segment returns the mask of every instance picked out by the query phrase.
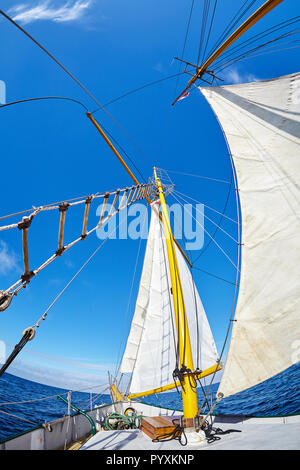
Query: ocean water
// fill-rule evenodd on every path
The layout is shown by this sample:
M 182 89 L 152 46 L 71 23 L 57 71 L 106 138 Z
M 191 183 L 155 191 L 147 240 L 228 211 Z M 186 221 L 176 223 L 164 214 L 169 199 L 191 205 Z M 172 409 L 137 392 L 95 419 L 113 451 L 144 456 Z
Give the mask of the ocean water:
M 0 440 L 29 429 L 46 421 L 54 420 L 67 414 L 67 405 L 55 397 L 45 400 L 7 405 L 1 404 L 9 402 L 21 402 L 61 394 L 66 398 L 67 390 L 29 381 L 13 375 L 6 373 L 0 378 Z M 300 414 L 300 362 L 280 374 L 248 390 L 222 400 L 215 408 L 215 414 L 227 414 L 236 415 L 241 414 L 251 416 L 278 416 L 294 414 Z M 180 396 L 176 391 L 148 397 L 144 399 L 145 403 L 177 409 L 182 409 Z M 89 409 L 90 403 L 90 393 L 72 392 L 72 403 L 84 410 Z M 111 402 L 109 395 L 105 394 L 97 398 L 94 394 L 93 406 Z M 203 392 L 198 388 L 199 404 L 203 402 Z M 214 384 L 210 391 L 214 398 L 218 385 Z

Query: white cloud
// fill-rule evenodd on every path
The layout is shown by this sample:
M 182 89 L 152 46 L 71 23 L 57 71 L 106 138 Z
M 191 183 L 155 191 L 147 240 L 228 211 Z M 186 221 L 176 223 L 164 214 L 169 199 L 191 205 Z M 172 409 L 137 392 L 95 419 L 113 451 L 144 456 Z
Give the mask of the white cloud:
M 38 5 L 20 4 L 10 9 L 9 14 L 14 15 L 13 19 L 18 22 L 25 24 L 40 20 L 48 20 L 56 22 L 65 22 L 77 20 L 83 16 L 87 8 L 89 8 L 93 0 L 69 0 L 62 6 L 54 5 L 54 2 L 50 0 L 39 1 Z
M 19 269 L 16 255 L 13 251 L 9 249 L 7 245 L 4 241 L 0 240 L 0 275 L 5 275 L 11 271 L 14 270 Z
M 253 82 L 261 80 L 253 74 L 246 72 L 240 72 L 237 68 L 231 67 L 233 68 L 230 68 L 224 72 L 222 77 L 226 82 L 234 84 L 242 83 L 246 83 Z
M 35 382 L 51 386 L 72 390 L 86 390 L 90 392 L 98 392 L 104 389 L 105 385 L 107 385 L 107 373 L 95 372 L 91 374 L 85 373 L 81 373 L 78 371 L 67 371 L 60 369 L 53 368 L 40 365 L 30 364 L 21 360 L 16 359 L 11 366 L 7 369 L 7 373 Z

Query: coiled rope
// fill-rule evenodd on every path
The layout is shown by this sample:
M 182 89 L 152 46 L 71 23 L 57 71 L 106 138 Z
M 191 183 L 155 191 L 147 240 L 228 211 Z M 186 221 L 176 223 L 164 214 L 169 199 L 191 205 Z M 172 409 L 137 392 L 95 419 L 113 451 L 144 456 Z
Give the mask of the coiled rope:
M 128 414 L 127 416 L 114 412 L 106 416 L 103 426 L 105 430 L 116 430 L 133 429 L 137 429 L 140 427 L 142 416 L 135 413 Z

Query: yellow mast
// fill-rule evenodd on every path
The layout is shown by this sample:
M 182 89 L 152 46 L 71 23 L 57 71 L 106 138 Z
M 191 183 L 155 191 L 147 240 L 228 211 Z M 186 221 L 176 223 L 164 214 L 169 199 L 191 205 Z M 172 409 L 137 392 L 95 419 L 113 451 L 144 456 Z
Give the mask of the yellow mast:
M 227 49 L 248 30 L 257 22 L 262 18 L 274 8 L 284 0 L 268 0 L 257 10 L 222 44 L 206 61 L 202 66 L 197 68 L 197 72 L 189 81 L 187 86 L 175 100 L 172 104 L 173 105 L 178 101 L 195 82 L 203 76 L 209 66 Z
M 175 248 L 168 214 L 162 185 L 157 176 L 156 170 L 154 167 L 154 173 L 156 185 L 158 191 L 162 213 L 162 219 L 164 228 L 170 272 L 174 310 L 175 314 L 179 351 L 179 367 L 184 366 L 193 373 L 194 369 L 189 332 L 185 308 L 183 295 Z M 189 377 L 187 373 L 183 374 L 182 395 L 184 418 L 194 418 L 197 414 L 198 410 L 198 406 L 196 388 L 192 386 L 193 376 Z

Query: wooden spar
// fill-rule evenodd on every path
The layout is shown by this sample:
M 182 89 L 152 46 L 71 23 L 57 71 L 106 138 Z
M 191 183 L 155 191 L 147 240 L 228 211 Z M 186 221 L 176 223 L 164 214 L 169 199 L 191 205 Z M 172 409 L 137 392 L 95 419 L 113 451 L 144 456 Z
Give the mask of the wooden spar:
M 63 244 L 64 229 L 66 212 L 69 206 L 69 204 L 63 203 L 59 206 L 60 216 L 59 228 L 58 241 L 58 249 L 56 253 L 59 255 L 61 255 L 64 249 Z
M 89 212 L 90 206 L 92 199 L 90 196 L 86 199 L 86 201 L 84 215 L 83 223 L 82 234 L 81 236 L 84 240 L 86 237 L 87 229 L 87 225 Z
M 181 383 L 179 382 L 174 382 L 174 383 L 151 390 L 135 394 L 131 394 L 127 396 L 129 400 L 142 397 L 147 396 L 158 393 L 160 393 L 181 387 Z M 218 364 L 214 366 L 207 369 L 203 371 L 198 374 L 193 374 L 197 380 L 208 376 L 222 369 L 222 364 Z
M 29 264 L 28 245 L 28 229 L 27 227 L 22 230 L 22 240 L 23 254 L 24 270 L 24 274 L 25 276 L 29 274 Z
M 195 82 L 203 76 L 209 66 L 227 49 L 248 30 L 256 23 L 268 13 L 278 5 L 284 1 L 282 0 L 268 0 L 255 12 L 226 40 L 224 42 L 206 61 L 202 66 L 197 68 L 197 72 L 189 81 L 187 86 L 175 100 L 172 104 L 173 105 L 180 99 Z
M 103 220 L 106 207 L 108 199 L 110 194 L 107 192 L 104 196 L 104 200 L 102 206 L 100 218 L 99 222 L 97 227 L 100 228 L 101 228 Z
M 159 196 L 161 207 L 163 224 L 165 235 L 171 282 L 173 302 L 177 335 L 179 348 L 179 367 L 185 367 L 192 372 L 194 370 L 191 345 L 183 295 L 182 288 L 173 237 L 172 233 L 162 185 L 156 174 L 156 170 L 154 167 L 154 173 L 156 185 Z M 196 387 L 191 385 L 191 381 L 187 373 L 184 373 L 182 383 L 182 397 L 184 418 L 194 418 L 198 412 L 198 407 Z
M 108 215 L 108 218 L 111 218 L 112 216 L 115 205 L 120 192 L 119 188 L 116 192 L 112 205 L 110 211 Z
M 148 196 L 144 187 L 140 184 L 123 159 L 98 123 L 94 118 L 90 112 L 87 112 L 86 114 L 88 118 L 89 118 L 103 138 L 108 145 L 116 156 L 135 183 L 135 184 L 139 186 L 139 191 L 136 199 L 139 200 L 142 196 L 147 200 L 148 204 L 151 204 L 151 200 Z M 189 266 L 192 267 L 191 263 L 187 256 L 174 237 L 173 239 L 179 249 L 184 257 Z M 162 220 L 161 217 L 160 215 L 160 220 Z

